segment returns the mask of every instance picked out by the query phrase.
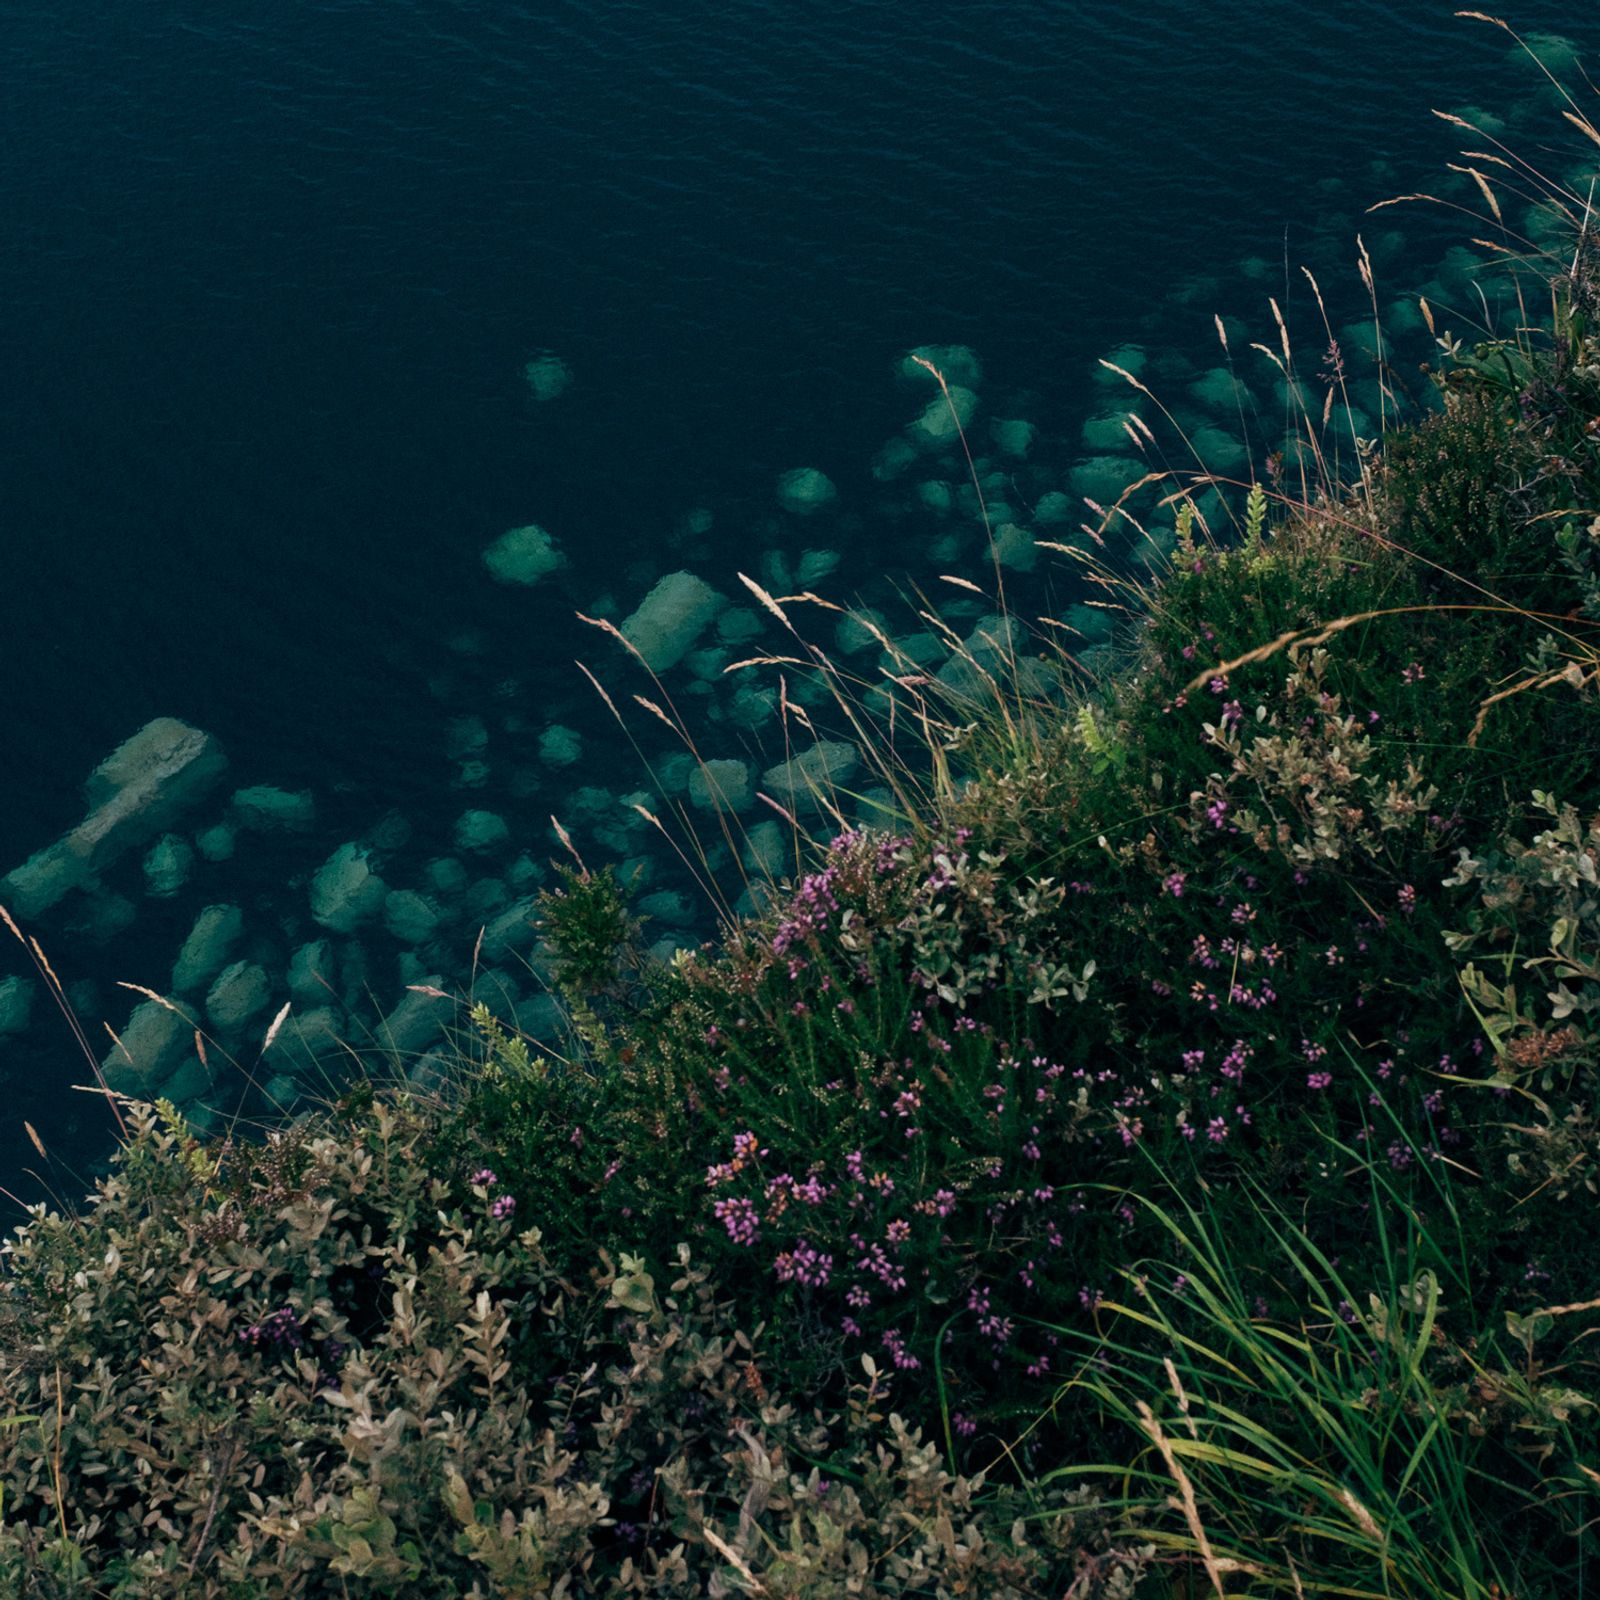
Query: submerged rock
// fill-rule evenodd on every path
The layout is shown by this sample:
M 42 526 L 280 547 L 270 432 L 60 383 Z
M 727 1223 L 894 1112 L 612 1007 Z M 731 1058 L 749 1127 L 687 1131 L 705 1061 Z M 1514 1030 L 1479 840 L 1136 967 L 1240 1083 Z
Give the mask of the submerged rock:
M 743 645 L 760 636 L 764 630 L 762 619 L 749 609 L 731 608 L 719 615 L 716 630 L 717 637 L 729 645 Z
M 702 810 L 740 811 L 749 804 L 753 795 L 751 776 L 747 763 L 736 759 L 711 759 L 694 768 L 688 776 L 687 791 L 691 804 Z
M 654 672 L 662 672 L 677 664 L 691 649 L 706 626 L 713 621 L 726 602 L 707 582 L 686 570 L 667 575 L 652 588 L 636 610 L 624 622 L 620 630 Z
M 1033 424 L 1024 420 L 996 420 L 991 422 L 991 435 L 1002 454 L 1019 458 L 1027 455 L 1031 449 L 1037 435 L 1037 429 Z
M 899 369 L 903 377 L 916 382 L 935 382 L 934 376 L 918 363 L 918 357 L 931 363 L 950 384 L 961 384 L 974 389 L 982 385 L 983 371 L 980 359 L 970 347 L 958 344 L 920 346 L 911 351 L 900 361 Z
M 455 1002 L 447 996 L 443 999 L 412 989 L 374 1030 L 374 1042 L 386 1053 L 398 1058 L 416 1055 L 439 1040 L 455 1010 Z M 444 992 L 446 981 L 443 975 L 433 974 L 425 977 L 422 986 Z
M 313 918 L 321 925 L 336 933 L 351 933 L 378 914 L 386 899 L 387 887 L 370 865 L 369 852 L 355 843 L 346 843 L 338 848 L 313 878 L 310 890 L 310 907 Z
M 458 819 L 453 832 L 453 843 L 461 851 L 488 852 L 504 844 L 510 838 L 510 828 L 502 816 L 486 810 L 468 810 Z
M 176 958 L 170 985 L 175 993 L 186 994 L 209 984 L 227 964 L 232 950 L 243 931 L 243 914 L 239 907 L 229 904 L 214 904 L 206 907 L 199 913 Z
M 337 977 L 337 955 L 330 940 L 320 939 L 301 945 L 291 958 L 286 979 L 291 996 L 297 1003 L 313 1005 L 326 1002 L 330 995 L 336 991 Z
M 196 1021 L 188 1011 L 150 999 L 136 1007 L 114 1046 L 100 1064 L 107 1085 L 116 1092 L 142 1097 L 153 1096 L 194 1051 Z
M 279 1112 L 285 1114 L 292 1112 L 304 1095 L 303 1087 L 295 1078 L 285 1073 L 280 1073 L 269 1079 L 263 1087 L 262 1092 L 269 1105 Z
M 195 846 L 201 858 L 209 863 L 217 864 L 232 859 L 236 851 L 237 837 L 236 829 L 230 823 L 220 822 L 195 834 Z
M 996 528 L 993 544 L 994 559 L 1007 568 L 1023 572 L 1032 571 L 1038 561 L 1038 551 L 1034 535 L 1015 523 L 1007 522 Z
M 384 921 L 387 929 L 400 943 L 413 946 L 424 944 L 434 936 L 441 920 L 439 909 L 424 896 L 414 890 L 404 889 L 389 893 L 384 904 Z
M 1136 459 L 1111 455 L 1086 458 L 1075 465 L 1068 478 L 1074 494 L 1107 506 L 1113 504 L 1127 486 L 1145 474 L 1144 464 Z
M 86 862 L 72 851 L 64 839 L 43 848 L 0 881 L 0 901 L 17 917 L 26 921 L 45 914 L 92 877 Z
M 1049 491 L 1042 496 L 1036 506 L 1034 515 L 1038 522 L 1049 528 L 1075 520 L 1079 514 L 1078 503 L 1066 494 L 1059 491 Z
M 290 831 L 304 831 L 313 826 L 315 819 L 315 799 L 309 790 L 292 792 L 270 786 L 254 786 L 237 790 L 232 797 L 231 810 L 240 827 L 259 832 Z
M 820 809 L 835 787 L 848 781 L 858 765 L 858 756 L 854 745 L 841 741 L 822 741 L 789 760 L 767 769 L 761 779 L 763 791 L 792 812 Z
M 538 907 L 535 897 L 526 897 L 494 917 L 483 929 L 481 954 L 484 959 L 498 961 L 515 952 L 525 950 L 536 942 Z
M 330 1005 L 323 1005 L 301 1012 L 292 1012 L 278 1032 L 265 1056 L 266 1061 L 278 1071 L 308 1076 L 316 1074 L 320 1062 L 342 1056 L 344 1052 L 343 1039 L 344 1017 L 339 1009 Z
M 86 799 L 93 809 L 132 789 L 142 796 L 147 808 L 162 802 L 169 804 L 192 800 L 211 787 L 226 768 L 226 759 L 213 737 L 174 718 L 160 716 L 147 724 L 115 750 L 92 773 L 85 786 Z
M 209 794 L 228 765 L 220 746 L 211 736 L 173 718 L 158 718 L 149 723 L 97 767 L 84 788 L 91 811 L 67 836 L 42 850 L 0 882 L 0 896 L 16 916 L 30 918 L 44 914 L 130 850 L 157 837 Z
M 565 393 L 572 381 L 571 371 L 566 362 L 552 353 L 545 353 L 525 363 L 523 370 L 524 379 L 534 400 L 542 404 L 551 402 Z
M 582 758 L 582 738 L 576 731 L 564 725 L 552 724 L 541 734 L 538 745 L 540 759 L 550 766 L 562 768 L 576 764 Z
M 837 488 L 824 473 L 814 468 L 798 468 L 781 474 L 777 484 L 777 497 L 780 505 L 786 510 L 799 515 L 809 515 L 832 505 L 837 499 Z
M 240 960 L 225 968 L 206 995 L 205 1008 L 210 1021 L 224 1034 L 236 1033 L 266 1010 L 271 1001 L 271 985 L 266 973 L 259 965 Z
M 747 829 L 743 859 L 746 868 L 761 878 L 778 881 L 793 867 L 794 855 L 790 832 L 774 819 L 767 819 Z
M 491 576 L 498 582 L 531 586 L 567 565 L 567 559 L 557 546 L 553 536 L 535 523 L 509 530 L 492 543 L 483 553 L 482 559 Z
M 0 1037 L 17 1034 L 25 1031 L 29 1025 L 36 988 L 34 981 L 14 974 L 0 982 Z
M 850 654 L 873 648 L 881 648 L 881 639 L 887 636 L 887 621 L 881 612 L 871 608 L 858 608 L 842 615 L 836 627 L 835 640 L 841 653 Z
M 913 439 L 925 448 L 939 448 L 955 442 L 971 421 L 979 403 L 977 395 L 969 389 L 956 385 L 950 385 L 948 399 L 943 392 L 930 402 L 909 430 Z
M 143 863 L 143 873 L 148 893 L 155 898 L 173 898 L 187 881 L 193 866 L 195 855 L 193 847 L 177 834 L 166 834 L 148 852 Z
M 132 900 L 120 894 L 106 891 L 96 884 L 85 898 L 76 903 L 67 924 L 68 930 L 97 942 L 108 942 L 126 930 L 136 920 L 138 908 Z
M 94 809 L 64 842 L 95 871 L 102 869 L 126 851 L 163 831 L 211 792 L 227 767 L 226 758 L 213 737 L 172 718 L 155 719 L 97 768 L 85 788 Z
M 1148 355 L 1144 347 L 1133 344 L 1126 344 L 1109 351 L 1104 360 L 1137 379 L 1144 370 L 1148 361 Z M 1096 361 L 1091 374 L 1095 381 L 1106 385 L 1127 388 L 1127 378 Z
M 796 568 L 796 581 L 803 589 L 816 584 L 836 570 L 841 563 L 842 557 L 838 551 L 808 550 L 803 552 Z
M 917 458 L 916 448 L 903 438 L 889 439 L 873 460 L 872 471 L 874 478 L 881 482 L 891 481 L 905 471 Z
M 642 897 L 637 904 L 638 912 L 648 920 L 671 927 L 684 928 L 691 926 L 695 919 L 695 913 L 687 898 L 678 890 L 664 889 Z
M 456 897 L 465 890 L 469 882 L 469 874 L 461 862 L 453 857 L 443 857 L 428 861 L 423 870 L 424 878 L 436 892 L 447 897 Z
M 530 855 L 524 852 L 509 868 L 507 875 L 509 881 L 515 888 L 525 890 L 539 885 L 544 881 L 546 874 L 545 868 Z

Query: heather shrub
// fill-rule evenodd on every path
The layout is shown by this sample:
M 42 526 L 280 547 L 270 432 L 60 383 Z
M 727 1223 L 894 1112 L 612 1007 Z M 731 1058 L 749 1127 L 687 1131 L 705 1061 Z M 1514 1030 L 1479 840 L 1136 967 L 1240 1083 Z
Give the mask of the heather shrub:
M 721 1292 L 681 1248 L 666 1276 L 601 1249 L 592 1271 L 559 1276 L 509 1190 L 487 1167 L 455 1177 L 436 1171 L 431 1114 L 378 1097 L 360 1118 L 299 1124 L 258 1146 L 201 1146 L 168 1109 L 134 1106 L 132 1138 L 83 1217 L 40 1214 L 8 1242 L 0 1405 L 16 1414 L 0 1437 L 0 1575 L 16 1595 L 700 1595 L 751 1582 L 774 1594 L 1026 1594 L 1091 1561 L 1097 1594 L 1127 1595 L 1143 1561 L 1137 1546 L 1106 1541 L 1106 1519 L 1083 1493 L 987 1491 L 980 1476 L 959 1477 L 888 1408 L 870 1367 L 837 1415 L 801 1408 L 778 1392 L 757 1329 L 739 1332 Z

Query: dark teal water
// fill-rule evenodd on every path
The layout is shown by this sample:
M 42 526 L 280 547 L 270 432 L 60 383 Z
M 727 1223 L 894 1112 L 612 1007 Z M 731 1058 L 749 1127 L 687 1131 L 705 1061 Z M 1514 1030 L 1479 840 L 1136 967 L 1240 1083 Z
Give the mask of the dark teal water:
M 840 596 L 927 565 L 934 530 L 870 472 L 875 454 L 923 405 L 892 374 L 907 347 L 959 341 L 982 355 L 986 410 L 1037 424 L 1030 483 L 1067 478 L 1085 416 L 1106 406 L 1094 360 L 1129 339 L 1171 353 L 1176 380 L 1217 363 L 1211 312 L 1240 317 L 1260 338 L 1285 259 L 1314 262 L 1357 314 L 1352 234 L 1380 235 L 1394 295 L 1426 278 L 1451 232 L 1424 218 L 1362 217 L 1372 199 L 1433 185 L 1455 138 L 1427 109 L 1525 102 L 1536 82 L 1493 29 L 1452 19 L 1448 2 L 974 3 L 505 3 L 375 0 L 13 0 L 0 15 L 0 540 L 0 631 L 6 682 L 0 721 L 0 874 L 76 822 L 88 770 L 153 715 L 183 716 L 224 742 L 236 782 L 314 788 L 320 811 L 312 837 L 210 868 L 106 945 L 48 921 L 39 929 L 64 977 L 90 979 L 120 1026 L 119 976 L 160 987 L 196 908 L 236 899 L 256 921 L 264 960 L 306 938 L 304 876 L 392 809 L 409 821 L 416 861 L 447 850 L 451 821 L 470 803 L 505 814 L 518 848 L 549 854 L 547 817 L 577 783 L 635 788 L 642 775 L 571 663 L 608 654 L 571 616 L 610 601 L 624 614 L 659 575 L 687 565 L 721 586 L 796 540 L 843 553 L 828 591 Z M 0 1168 L 22 1164 L 10 1123 L 26 1115 L 86 1152 L 96 1121 L 63 1086 L 85 1072 L 41 1004 L 28 1034 L 0 1043 L 7 1104 Z M 492 584 L 478 556 L 506 528 L 536 520 L 558 535 L 570 566 L 532 591 Z M 839 485 L 839 514 L 798 532 L 774 516 L 775 475 L 816 465 Z M 446 723 L 471 712 L 490 724 L 489 779 L 481 791 L 453 789 Z M 1593 7 L 1520 0 L 1509 20 L 1588 43 Z M 552 718 L 586 734 L 579 768 L 544 772 L 526 747 Z M 544 349 L 561 355 L 574 379 L 559 401 L 535 404 L 520 369 Z M 684 536 L 679 519 L 698 506 L 716 514 L 708 534 Z M 1290 284 L 1290 320 L 1315 333 L 1304 289 Z M 118 892 L 140 897 L 136 856 Z M 0 978 L 24 965 L 0 948 Z

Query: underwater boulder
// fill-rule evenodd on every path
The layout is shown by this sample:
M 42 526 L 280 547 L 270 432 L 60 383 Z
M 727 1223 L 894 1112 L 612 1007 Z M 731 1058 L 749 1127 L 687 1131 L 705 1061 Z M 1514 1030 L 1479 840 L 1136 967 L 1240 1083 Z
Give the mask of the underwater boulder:
M 315 820 L 315 800 L 310 790 L 288 791 L 272 786 L 253 786 L 236 790 L 230 803 L 230 811 L 241 828 L 258 832 L 301 832 L 311 828 Z
M 287 984 L 291 996 L 299 1005 L 324 1003 L 335 990 L 339 958 L 330 940 L 318 939 L 302 944 L 292 955 L 287 975 Z
M 552 535 L 535 523 L 508 530 L 484 550 L 482 560 L 491 576 L 500 583 L 531 586 L 567 565 L 567 559 L 558 547 Z
M 571 370 L 565 361 L 552 353 L 545 353 L 527 362 L 523 369 L 523 377 L 534 400 L 542 404 L 547 404 L 564 394 L 572 382 Z
M 1035 507 L 1033 516 L 1042 526 L 1053 527 L 1076 520 L 1080 514 L 1077 502 L 1061 491 L 1051 490 L 1042 496 Z
M 277 1071 L 306 1076 L 316 1074 L 320 1062 L 343 1055 L 344 1015 L 337 1007 L 325 1004 L 303 1011 L 293 1011 L 278 1031 L 265 1055 L 266 1062 Z
M 506 843 L 510 836 L 510 828 L 502 816 L 486 810 L 468 810 L 458 818 L 453 831 L 453 841 L 457 849 L 467 852 L 485 853 L 496 849 Z
M 1219 427 L 1201 426 L 1190 435 L 1190 444 L 1203 469 L 1211 474 L 1230 475 L 1242 473 L 1249 464 L 1249 453 L 1244 444 L 1234 435 Z
M 827 475 L 815 468 L 798 468 L 782 473 L 777 481 L 776 495 L 780 506 L 785 510 L 798 515 L 811 515 L 832 505 L 837 501 L 837 489 Z
M 441 918 L 440 910 L 423 895 L 414 890 L 404 889 L 388 893 L 383 908 L 384 924 L 389 933 L 402 944 L 413 946 L 427 943 L 437 931 Z
M 418 1054 L 441 1038 L 456 1009 L 455 1001 L 447 996 L 443 998 L 412 989 L 377 1026 L 373 1036 L 375 1045 L 397 1059 Z M 445 992 L 446 978 L 439 974 L 429 974 L 424 978 L 422 987 Z
M 690 803 L 701 810 L 740 811 L 749 804 L 754 794 L 749 766 L 741 760 L 727 758 L 707 760 L 694 766 L 688 774 L 686 787 Z
M 351 841 L 340 846 L 313 877 L 309 897 L 312 916 L 322 926 L 333 932 L 348 934 L 374 918 L 381 911 L 388 892 L 385 883 L 371 867 L 369 851 Z
M 75 890 L 85 885 L 92 876 L 86 862 L 73 852 L 65 840 L 59 840 L 40 850 L 0 881 L 0 900 L 19 920 L 28 921 L 47 913 Z
M 1069 474 L 1069 483 L 1073 494 L 1105 506 L 1113 504 L 1127 487 L 1144 475 L 1146 470 L 1142 462 L 1128 457 L 1107 455 L 1087 458 L 1076 463 Z
M 208 991 L 205 1001 L 206 1015 L 222 1034 L 236 1034 L 267 1009 L 271 999 L 271 984 L 266 973 L 259 965 L 246 961 L 238 961 L 224 968 Z
M 858 766 L 858 754 L 854 745 L 841 741 L 819 741 L 801 754 L 767 769 L 761 779 L 763 791 L 791 812 L 821 808 L 833 789 L 848 781 Z
M 559 769 L 575 765 L 582 758 L 582 739 L 578 732 L 571 728 L 560 724 L 553 724 L 544 730 L 538 741 L 539 758 L 546 764 Z
M 993 542 L 993 557 L 1000 565 L 1012 570 L 1023 572 L 1033 571 L 1039 555 L 1034 535 L 1013 522 L 1006 522 L 996 529 Z
M 163 836 L 146 855 L 142 867 L 147 893 L 154 898 L 174 898 L 188 880 L 195 858 L 194 848 L 180 836 L 170 833 Z
M 116 1092 L 144 1098 L 152 1097 L 194 1051 L 196 1023 L 192 1013 L 169 1002 L 150 1000 L 137 1005 L 115 1043 L 100 1064 L 106 1085 Z
M 1003 455 L 1019 458 L 1025 457 L 1031 449 L 1037 436 L 1037 428 L 1030 422 L 1023 420 L 996 420 L 991 421 L 990 432 L 996 446 Z
M 960 384 L 973 389 L 980 387 L 983 379 L 983 369 L 980 359 L 970 347 L 959 344 L 931 344 L 917 347 L 905 355 L 897 366 L 901 376 L 910 381 L 924 383 L 937 381 L 918 360 L 927 361 L 951 384 Z
M 816 550 L 807 550 L 802 552 L 796 567 L 796 581 L 801 588 L 811 587 L 833 573 L 841 565 L 842 556 L 838 551 Z
M 687 654 L 726 602 L 706 581 L 684 570 L 662 577 L 620 627 L 622 632 L 652 671 L 661 672 L 673 667 Z
M 25 1032 L 30 1022 L 36 986 L 32 980 L 18 975 L 12 975 L 0 981 L 0 1038 Z
M 957 441 L 961 431 L 968 426 L 979 405 L 978 396 L 971 389 L 951 384 L 947 396 L 943 391 L 926 406 L 920 416 L 910 425 L 908 432 L 916 443 L 926 449 L 939 449 Z
M 233 948 L 243 932 L 243 913 L 237 905 L 215 904 L 206 907 L 198 914 L 175 960 L 170 986 L 176 994 L 186 994 L 209 985 L 228 963 Z
M 841 653 L 850 654 L 881 647 L 881 638 L 887 635 L 887 621 L 879 610 L 867 607 L 857 607 L 841 616 L 835 630 L 835 642 Z
M 497 914 L 484 926 L 480 953 L 485 960 L 498 961 L 513 953 L 527 949 L 537 941 L 539 911 L 536 897 L 524 897 Z
M 715 632 L 718 638 L 728 645 L 743 645 L 759 637 L 764 630 L 764 625 L 760 617 L 751 609 L 730 607 L 719 616 Z
M 465 866 L 456 857 L 441 857 L 429 861 L 423 868 L 423 876 L 431 888 L 437 893 L 448 898 L 455 898 L 465 891 L 470 880 Z
M 171 827 L 183 813 L 207 798 L 228 766 L 220 745 L 210 735 L 172 718 L 156 718 L 128 740 L 95 769 L 84 789 L 91 811 L 52 851 L 61 851 L 83 864 L 79 879 L 107 867 L 127 851 L 156 837 Z
M 85 784 L 85 798 L 92 809 L 131 789 L 143 797 L 147 809 L 157 803 L 175 804 L 191 801 L 212 786 L 226 768 L 226 759 L 217 742 L 209 735 L 174 718 L 158 717 L 145 725 L 98 765 Z
M 871 469 L 874 478 L 881 482 L 888 482 L 900 475 L 919 457 L 917 451 L 905 438 L 897 438 L 887 441 L 874 458 Z
M 1108 352 L 1104 360 L 1135 378 L 1140 377 L 1148 362 L 1148 354 L 1144 347 L 1134 344 L 1124 344 Z M 1092 370 L 1092 376 L 1095 382 L 1108 386 L 1128 388 L 1127 380 L 1122 375 L 1097 361 Z
M 212 864 L 218 864 L 232 859 L 236 852 L 237 840 L 237 830 L 228 822 L 220 822 L 197 833 L 194 839 L 195 847 L 202 860 Z

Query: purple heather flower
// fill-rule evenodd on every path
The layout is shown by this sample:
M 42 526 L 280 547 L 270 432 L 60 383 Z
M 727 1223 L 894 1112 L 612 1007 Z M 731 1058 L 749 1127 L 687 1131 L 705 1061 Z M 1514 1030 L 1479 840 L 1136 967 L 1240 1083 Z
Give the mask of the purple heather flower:
M 489 1207 L 489 1215 L 496 1220 L 502 1220 L 510 1216 L 514 1211 L 517 1204 L 513 1196 L 503 1195 L 495 1199 Z

